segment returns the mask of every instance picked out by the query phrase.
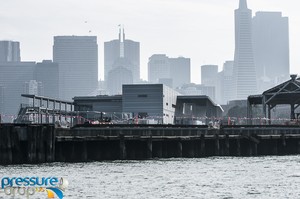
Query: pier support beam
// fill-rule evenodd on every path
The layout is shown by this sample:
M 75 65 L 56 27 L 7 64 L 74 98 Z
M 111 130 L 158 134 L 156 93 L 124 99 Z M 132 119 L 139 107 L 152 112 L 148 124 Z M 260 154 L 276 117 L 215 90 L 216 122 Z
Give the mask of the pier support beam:
M 219 136 L 217 133 L 215 136 L 215 155 L 218 156 L 220 155 L 220 149 Z
M 236 140 L 237 142 L 237 156 L 241 156 L 241 142 L 240 144 L 241 140 L 241 137 L 240 136 L 236 138 L 238 139 Z
M 206 155 L 205 152 L 206 154 L 205 149 L 205 134 L 201 134 L 200 141 L 200 157 L 204 157 Z
M 297 142 L 297 154 L 300 154 L 300 140 L 298 141 Z
M 120 134 L 119 137 L 120 137 L 120 141 L 119 145 L 120 149 L 120 158 L 121 160 L 125 160 L 126 158 L 126 151 L 125 138 L 124 134 Z
M 151 134 L 147 141 L 147 159 L 152 159 L 153 154 L 152 151 L 153 150 L 152 145 L 152 136 Z
M 228 156 L 230 155 L 230 141 L 229 136 L 227 133 L 225 136 L 225 155 Z
M 182 156 L 182 143 L 180 139 L 177 143 L 177 157 L 181 158 Z

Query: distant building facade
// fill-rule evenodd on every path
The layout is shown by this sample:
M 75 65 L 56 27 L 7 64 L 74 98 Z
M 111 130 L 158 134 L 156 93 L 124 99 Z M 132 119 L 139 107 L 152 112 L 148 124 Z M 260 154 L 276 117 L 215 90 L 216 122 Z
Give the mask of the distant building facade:
M 223 65 L 223 69 L 222 71 L 218 73 L 218 77 L 216 91 L 216 99 L 217 103 L 222 104 L 222 105 L 227 104 L 227 103 L 235 98 L 233 87 L 234 87 L 233 80 L 234 80 L 233 73 L 234 61 L 226 61 Z
M 142 121 L 154 124 L 203 124 L 221 116 L 222 112 L 222 108 L 214 103 L 209 97 L 201 95 L 189 96 L 183 96 L 172 89 L 162 84 L 134 84 L 130 85 L 123 85 L 123 95 L 107 96 L 96 96 L 76 97 L 74 98 L 75 110 L 80 111 L 99 112 L 103 115 L 113 111 L 114 112 L 118 113 L 122 112 L 122 115 L 130 113 L 134 122 Z
M 123 85 L 123 112 L 133 112 L 135 116 L 144 117 L 148 117 L 153 118 L 158 121 L 162 124 L 173 124 L 175 117 L 176 100 L 178 93 L 172 89 L 162 84 L 150 84 L 146 85 L 140 84 L 135 85 Z
M 202 65 L 201 68 L 201 84 L 207 86 L 216 86 L 217 77 L 218 73 L 218 65 Z
M 191 80 L 190 77 L 190 60 L 191 59 L 182 57 L 174 58 L 170 58 L 168 57 L 164 54 L 154 54 L 149 58 L 148 65 L 148 78 L 149 82 L 154 84 L 157 83 L 164 83 L 168 86 L 174 88 L 180 87 L 181 86 L 185 84 L 189 84 Z
M 19 62 L 21 61 L 20 52 L 20 43 L 15 41 L 0 41 L 0 62 Z
M 190 83 L 191 84 L 186 84 L 182 86 L 181 87 L 176 89 L 176 91 L 183 95 L 188 95 L 186 96 L 195 95 L 204 95 L 209 97 L 213 100 L 215 100 L 216 96 L 215 97 L 216 90 L 215 86 L 206 86 L 206 85 Z
M 53 55 L 53 61 L 59 64 L 59 84 L 60 90 L 59 97 L 65 100 L 69 100 L 76 96 L 82 95 L 83 96 L 89 95 L 97 89 L 98 79 L 98 51 L 97 36 L 54 36 Z
M 55 63 L 50 60 L 44 60 L 41 62 L 36 64 L 36 65 L 34 73 L 34 78 L 37 82 L 41 82 L 43 86 L 43 90 L 41 94 L 37 94 L 44 96 L 54 98 L 59 98 L 59 68 L 58 63 Z
M 44 95 L 48 97 L 54 98 L 58 97 L 59 88 L 58 83 L 58 64 L 56 64 L 51 61 L 43 61 L 42 63 L 28 62 L 12 62 L 0 63 L 0 106 L 3 108 L 0 108 L 0 114 L 7 115 L 12 117 L 16 116 L 22 102 L 23 103 L 28 104 L 28 101 L 24 101 L 21 96 L 21 94 L 27 94 Z M 10 122 L 11 120 L 7 121 L 5 122 Z
M 185 84 L 191 83 L 191 63 L 190 58 L 179 57 L 177 58 L 169 58 L 170 64 L 170 77 L 172 80 L 174 89 L 181 86 Z
M 254 55 L 257 74 L 259 89 L 259 93 L 289 79 L 289 26 L 288 17 L 282 17 L 281 12 L 257 12 L 252 21 L 253 25 L 253 39 Z
M 125 34 L 124 29 L 120 28 L 119 35 L 119 39 L 110 41 L 104 43 L 104 78 L 107 84 L 107 88 L 110 95 L 117 94 L 113 88 L 121 88 L 117 90 L 122 90 L 122 84 L 127 82 L 131 82 L 136 83 L 140 82 L 140 43 L 131 40 L 125 39 Z M 125 81 L 119 82 L 121 81 L 115 82 L 111 78 L 111 76 L 113 71 L 120 71 L 126 69 L 127 72 L 132 73 L 129 75 L 127 73 L 122 76 L 122 73 L 118 73 L 118 75 L 113 75 L 114 78 L 121 79 Z M 130 77 L 130 79 L 126 78 Z
M 254 61 L 253 47 L 252 40 L 252 10 L 248 9 L 246 0 L 240 0 L 239 4 L 239 8 L 235 10 L 235 45 L 234 66 L 233 70 L 234 74 L 234 83 L 233 87 L 235 99 L 246 99 L 249 95 L 253 94 L 257 94 L 257 82 L 256 69 Z
M 154 84 L 159 82 L 159 78 L 160 79 L 170 78 L 170 65 L 169 58 L 164 54 L 154 54 L 149 58 L 148 65 L 148 80 L 149 82 Z
M 107 88 L 109 92 L 109 94 L 114 95 L 122 94 L 122 85 L 125 84 L 131 84 L 133 83 L 133 79 L 132 72 L 129 68 L 131 64 L 127 59 L 123 58 L 119 58 L 117 59 L 116 59 L 112 69 L 109 71 L 108 75 L 107 84 Z
M 25 82 L 29 82 L 30 80 L 34 80 L 34 72 L 36 64 L 35 62 L 9 62 L 5 63 L 0 63 L 0 84 L 2 87 L 3 98 L 2 96 L 4 107 L 1 113 L 2 115 L 6 115 L 12 117 L 16 115 L 22 101 L 21 95 L 24 91 Z M 8 119 L 3 117 L 2 119 Z

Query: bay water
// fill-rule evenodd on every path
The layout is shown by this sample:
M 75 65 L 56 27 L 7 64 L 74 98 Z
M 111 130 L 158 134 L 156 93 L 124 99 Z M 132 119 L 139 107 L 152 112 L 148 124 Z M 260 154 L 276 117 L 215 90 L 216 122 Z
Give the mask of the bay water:
M 81 163 L 57 163 L 34 165 L 0 166 L 0 177 L 23 177 L 27 176 L 38 177 L 62 177 L 68 180 L 69 185 L 65 192 L 65 199 L 89 198 L 94 199 L 110 198 L 117 199 L 121 198 L 130 199 L 143 199 L 176 198 L 180 199 L 187 198 L 220 198 L 224 199 L 233 198 L 300 198 L 300 156 L 267 156 L 263 157 L 219 157 L 192 159 L 158 159 L 143 161 L 112 161 Z M 39 193 L 29 198 L 47 198 L 47 194 Z M 0 198 L 13 198 L 1 193 Z M 27 198 L 24 196 L 16 195 L 15 198 Z

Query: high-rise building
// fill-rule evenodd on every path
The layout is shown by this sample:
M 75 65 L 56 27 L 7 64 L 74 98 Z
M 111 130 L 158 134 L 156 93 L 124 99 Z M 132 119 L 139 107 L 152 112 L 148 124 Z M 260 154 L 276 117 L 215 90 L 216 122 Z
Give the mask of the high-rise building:
M 42 96 L 43 94 L 43 87 L 42 82 L 38 82 L 35 80 L 31 80 L 24 83 L 24 90 L 23 94 L 29 94 Z
M 170 66 L 170 77 L 172 80 L 173 84 L 173 88 L 176 88 L 181 86 L 185 84 L 189 84 L 191 81 L 191 79 L 190 58 L 179 57 L 177 58 L 169 58 Z
M 150 83 L 163 83 L 168 86 L 174 88 L 180 87 L 181 86 L 185 84 L 189 84 L 191 80 L 190 79 L 190 58 L 179 57 L 177 58 L 170 58 L 164 54 L 154 54 L 149 58 L 148 67 L 148 79 Z
M 53 55 L 53 61 L 59 64 L 59 94 L 60 98 L 66 100 L 70 100 L 76 96 L 85 96 L 90 94 L 97 89 L 98 79 L 98 51 L 97 36 L 54 36 Z
M 44 60 L 40 63 L 37 63 L 36 66 L 34 74 L 34 78 L 37 82 L 41 82 L 43 86 L 42 95 L 48 97 L 55 98 L 59 98 L 59 67 L 58 63 L 55 63 L 50 60 Z
M 253 94 L 257 94 L 257 87 L 256 70 L 254 60 L 252 38 L 252 10 L 248 9 L 246 0 L 239 0 L 239 8 L 235 10 L 235 45 L 234 66 L 233 70 L 234 74 L 234 84 L 233 86 L 235 99 L 246 99 L 249 95 Z
M 119 58 L 126 59 L 130 64 L 126 66 L 122 66 L 128 69 L 132 74 L 133 79 L 133 83 L 138 83 L 140 80 L 140 43 L 131 40 L 125 39 L 125 33 L 123 28 L 119 28 L 119 38 L 118 40 L 114 40 L 107 42 L 104 43 L 104 78 L 107 83 L 108 81 L 108 75 L 110 71 L 114 69 L 114 66 L 119 65 L 114 62 L 118 62 Z
M 5 109 L 4 102 L 4 86 L 0 85 L 0 114 L 4 112 L 4 107 Z M 1 123 L 1 119 L 0 121 Z
M 15 116 L 17 115 L 17 111 L 19 110 L 22 99 L 20 95 L 24 93 L 24 88 L 25 82 L 29 82 L 30 80 L 34 80 L 34 72 L 36 64 L 35 62 L 7 62 L 5 63 L 0 63 L 0 84 L 2 87 L 2 93 L 4 93 L 2 97 L 4 106 L 4 110 L 3 108 L 0 113 L 4 115 Z M 4 116 L 3 119 L 5 119 Z
M 217 77 L 218 73 L 218 65 L 205 65 L 201 66 L 201 84 L 207 86 L 216 86 Z
M 281 12 L 257 12 L 252 21 L 253 27 L 253 45 L 255 62 L 256 68 L 259 87 L 261 92 L 286 80 L 289 79 L 289 26 L 288 17 L 282 17 Z
M 57 98 L 58 96 L 58 64 L 53 63 L 52 61 L 48 60 L 41 63 L 29 62 L 10 62 L 0 63 L 0 114 L 7 115 L 11 117 L 16 117 L 18 110 L 19 112 L 20 104 L 23 103 L 28 104 L 28 100 L 21 97 L 21 94 L 30 94 L 43 95 L 48 97 Z M 7 122 L 11 122 L 11 119 L 7 120 L 3 117 L 2 119 Z
M 108 74 L 107 84 L 107 88 L 109 92 L 110 95 L 117 95 L 122 94 L 122 85 L 125 84 L 132 84 L 133 82 L 133 78 L 132 71 L 128 69 L 131 65 L 131 62 L 128 61 L 128 59 L 122 58 L 118 58 L 115 62 L 113 66 L 113 67 Z
M 170 62 L 169 57 L 168 57 L 164 54 L 154 54 L 149 58 L 148 65 L 148 81 L 151 83 L 158 83 L 160 78 L 161 79 L 170 78 Z
M 20 54 L 20 44 L 19 42 L 11 41 L 0 41 L 0 62 L 19 62 L 21 61 Z
M 227 104 L 227 103 L 235 98 L 233 90 L 233 71 L 234 61 L 226 61 L 223 66 L 223 70 L 222 71 L 218 73 L 218 78 L 216 90 L 217 102 L 221 104 Z

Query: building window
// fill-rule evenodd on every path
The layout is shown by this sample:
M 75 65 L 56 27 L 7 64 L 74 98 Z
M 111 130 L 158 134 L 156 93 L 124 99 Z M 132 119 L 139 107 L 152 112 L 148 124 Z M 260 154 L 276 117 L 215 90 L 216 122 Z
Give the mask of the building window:
M 145 98 L 149 96 L 146 94 L 140 94 L 142 95 L 138 95 L 138 97 L 142 97 Z

